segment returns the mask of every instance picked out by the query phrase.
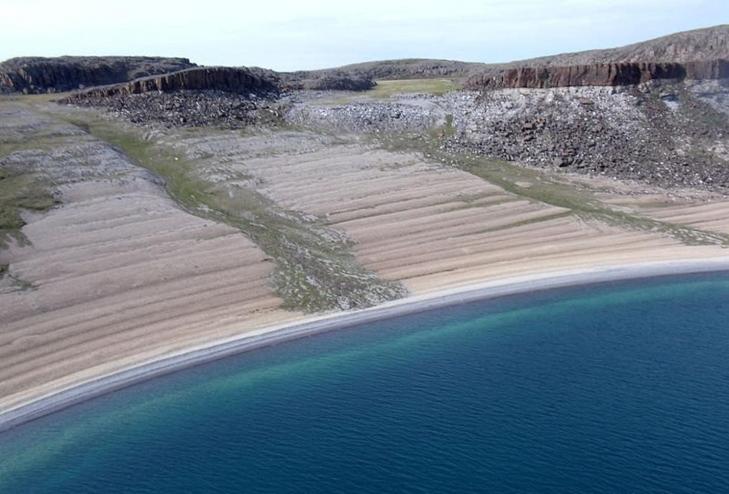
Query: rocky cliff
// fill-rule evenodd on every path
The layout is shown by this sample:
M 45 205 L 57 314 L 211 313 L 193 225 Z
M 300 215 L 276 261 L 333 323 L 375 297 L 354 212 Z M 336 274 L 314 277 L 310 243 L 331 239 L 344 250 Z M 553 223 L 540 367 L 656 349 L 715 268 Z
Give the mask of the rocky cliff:
M 95 87 L 75 92 L 60 101 L 81 106 L 104 107 L 116 116 L 140 124 L 160 124 L 166 126 L 215 126 L 225 128 L 240 128 L 256 124 L 273 123 L 279 119 L 278 110 L 275 104 L 281 85 L 278 75 L 272 71 L 250 68 L 199 67 L 166 74 L 136 79 L 125 83 Z
M 471 76 L 465 83 L 466 88 L 477 90 L 505 88 L 544 88 L 586 86 L 629 86 L 655 80 L 711 80 L 729 78 L 729 60 L 713 60 L 682 63 L 669 62 L 661 63 L 640 63 L 636 62 L 614 63 L 602 63 L 568 66 L 536 66 L 512 68 L 498 71 L 488 71 Z
M 279 92 L 280 82 L 278 77 L 274 72 L 261 69 L 221 67 L 197 67 L 170 73 L 137 79 L 125 83 L 96 87 L 77 92 L 69 97 L 68 101 L 82 100 L 86 98 L 92 98 L 121 96 L 154 92 L 168 92 L 186 90 L 198 91 L 205 90 L 217 91 L 240 94 L 268 95 Z
M 171 72 L 197 66 L 185 58 L 135 57 L 57 57 L 53 58 L 33 57 L 20 57 L 0 63 L 0 91 L 5 92 L 41 93 L 72 90 L 84 87 L 117 83 L 127 81 L 141 77 Z

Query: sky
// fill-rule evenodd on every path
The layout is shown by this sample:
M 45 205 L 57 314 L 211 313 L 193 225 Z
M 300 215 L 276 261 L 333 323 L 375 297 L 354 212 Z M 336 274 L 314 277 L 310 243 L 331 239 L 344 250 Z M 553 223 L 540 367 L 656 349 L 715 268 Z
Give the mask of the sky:
M 501 62 L 565 52 L 618 46 L 680 31 L 729 22 L 729 0 L 354 0 L 256 0 L 252 2 L 229 0 L 125 0 L 118 2 L 91 0 L 0 0 L 0 60 L 20 56 L 97 55 L 143 55 L 182 56 L 202 65 L 259 66 L 280 70 L 313 69 L 364 61 L 400 58 L 438 58 L 485 62 Z

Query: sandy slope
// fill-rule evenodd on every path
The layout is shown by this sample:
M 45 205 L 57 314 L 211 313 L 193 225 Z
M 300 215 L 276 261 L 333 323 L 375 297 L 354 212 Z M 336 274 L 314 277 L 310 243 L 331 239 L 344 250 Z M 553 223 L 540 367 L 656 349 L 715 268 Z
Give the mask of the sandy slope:
M 609 181 L 609 182 L 592 180 L 606 188 L 599 196 L 606 203 L 618 206 L 658 220 L 708 231 L 729 235 L 729 198 L 720 194 L 693 190 L 685 190 L 667 191 L 634 183 Z
M 12 274 L 36 287 L 31 290 L 4 290 L 0 295 L 0 409 L 28 396 L 100 372 L 121 367 L 144 358 L 297 316 L 278 309 L 280 302 L 268 285 L 273 266 L 259 249 L 237 230 L 183 212 L 149 176 L 114 153 L 104 163 L 114 163 L 114 172 L 100 179 L 94 157 L 109 150 L 103 145 L 95 144 L 96 154 L 88 152 L 74 157 L 83 161 L 93 179 L 73 178 L 58 186 L 64 204 L 46 214 L 31 216 L 23 231 L 33 245 L 0 252 L 0 262 L 9 262 Z
M 269 277 L 274 267 L 259 248 L 237 230 L 184 212 L 167 196 L 158 181 L 111 148 L 74 128 L 4 106 L 0 111 L 2 136 L 32 136 L 37 132 L 55 131 L 52 147 L 19 151 L 3 159 L 14 166 L 40 167 L 52 174 L 63 199 L 63 206 L 29 218 L 24 232 L 33 245 L 0 251 L 0 264 L 9 263 L 12 274 L 36 287 L 31 290 L 9 290 L 6 285 L 0 293 L 0 411 L 25 402 L 48 392 L 200 345 L 303 317 L 280 309 L 281 300 L 273 294 Z M 295 131 L 250 136 L 234 132 L 204 135 L 169 132 L 160 138 L 194 160 L 206 180 L 253 186 L 283 208 L 310 215 L 351 237 L 357 260 L 385 279 L 400 280 L 415 295 L 471 284 L 569 270 L 663 260 L 712 258 L 726 254 L 717 246 L 689 247 L 663 234 L 638 232 L 581 220 L 564 209 L 526 200 L 465 172 L 409 154 L 388 152 L 367 144 Z
M 674 223 L 683 224 L 709 231 L 715 231 L 721 233 L 729 234 L 729 200 L 721 199 L 723 200 L 712 200 L 705 202 L 690 202 L 674 206 L 657 208 L 645 208 L 644 213 L 651 217 Z
M 262 157 L 240 142 L 230 148 L 224 159 L 217 158 L 208 163 L 236 168 L 255 177 L 261 191 L 285 207 L 323 217 L 333 227 L 344 231 L 357 243 L 354 249 L 360 262 L 384 278 L 403 281 L 412 292 L 418 293 L 525 273 L 551 271 L 608 264 L 721 255 L 724 250 L 714 246 L 687 247 L 669 236 L 627 230 L 594 222 L 585 222 L 561 208 L 525 200 L 466 172 L 436 163 L 425 161 L 422 157 L 351 145 L 330 146 L 292 155 L 287 150 Z

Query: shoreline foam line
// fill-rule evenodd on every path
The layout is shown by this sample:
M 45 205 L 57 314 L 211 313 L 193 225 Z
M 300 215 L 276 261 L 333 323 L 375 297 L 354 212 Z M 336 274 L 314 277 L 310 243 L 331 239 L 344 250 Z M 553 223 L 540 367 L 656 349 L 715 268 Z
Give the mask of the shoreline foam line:
M 270 326 L 247 332 L 237 336 L 167 355 L 60 389 L 0 412 L 0 432 L 96 397 L 163 375 L 230 356 L 283 342 L 384 319 L 476 301 L 531 292 L 597 283 L 675 275 L 728 271 L 729 267 L 729 256 L 700 260 L 682 260 L 620 265 L 520 276 L 438 291 L 422 295 L 408 297 L 365 309 L 328 314 L 290 323 Z

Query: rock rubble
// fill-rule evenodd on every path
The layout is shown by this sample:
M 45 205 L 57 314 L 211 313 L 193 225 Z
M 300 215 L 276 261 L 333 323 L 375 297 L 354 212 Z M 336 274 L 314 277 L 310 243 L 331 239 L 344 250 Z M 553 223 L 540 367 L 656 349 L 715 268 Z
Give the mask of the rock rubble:
M 280 109 L 269 99 L 251 95 L 247 96 L 219 91 L 204 91 L 186 90 L 166 93 L 154 92 L 108 96 L 96 94 L 82 98 L 65 101 L 81 106 L 98 107 L 106 108 L 113 116 L 124 119 L 136 124 L 159 124 L 166 127 L 196 127 L 211 126 L 230 129 L 246 127 L 255 124 L 266 124 L 280 121 Z
M 538 166 L 638 180 L 664 186 L 684 186 L 725 190 L 729 188 L 729 163 L 723 149 L 729 138 L 729 120 L 727 116 L 682 84 L 658 84 L 624 88 L 591 87 L 548 89 L 506 89 L 482 93 L 472 93 L 464 100 L 453 99 L 452 111 L 455 135 L 444 145 L 451 150 L 466 150 L 490 157 Z

